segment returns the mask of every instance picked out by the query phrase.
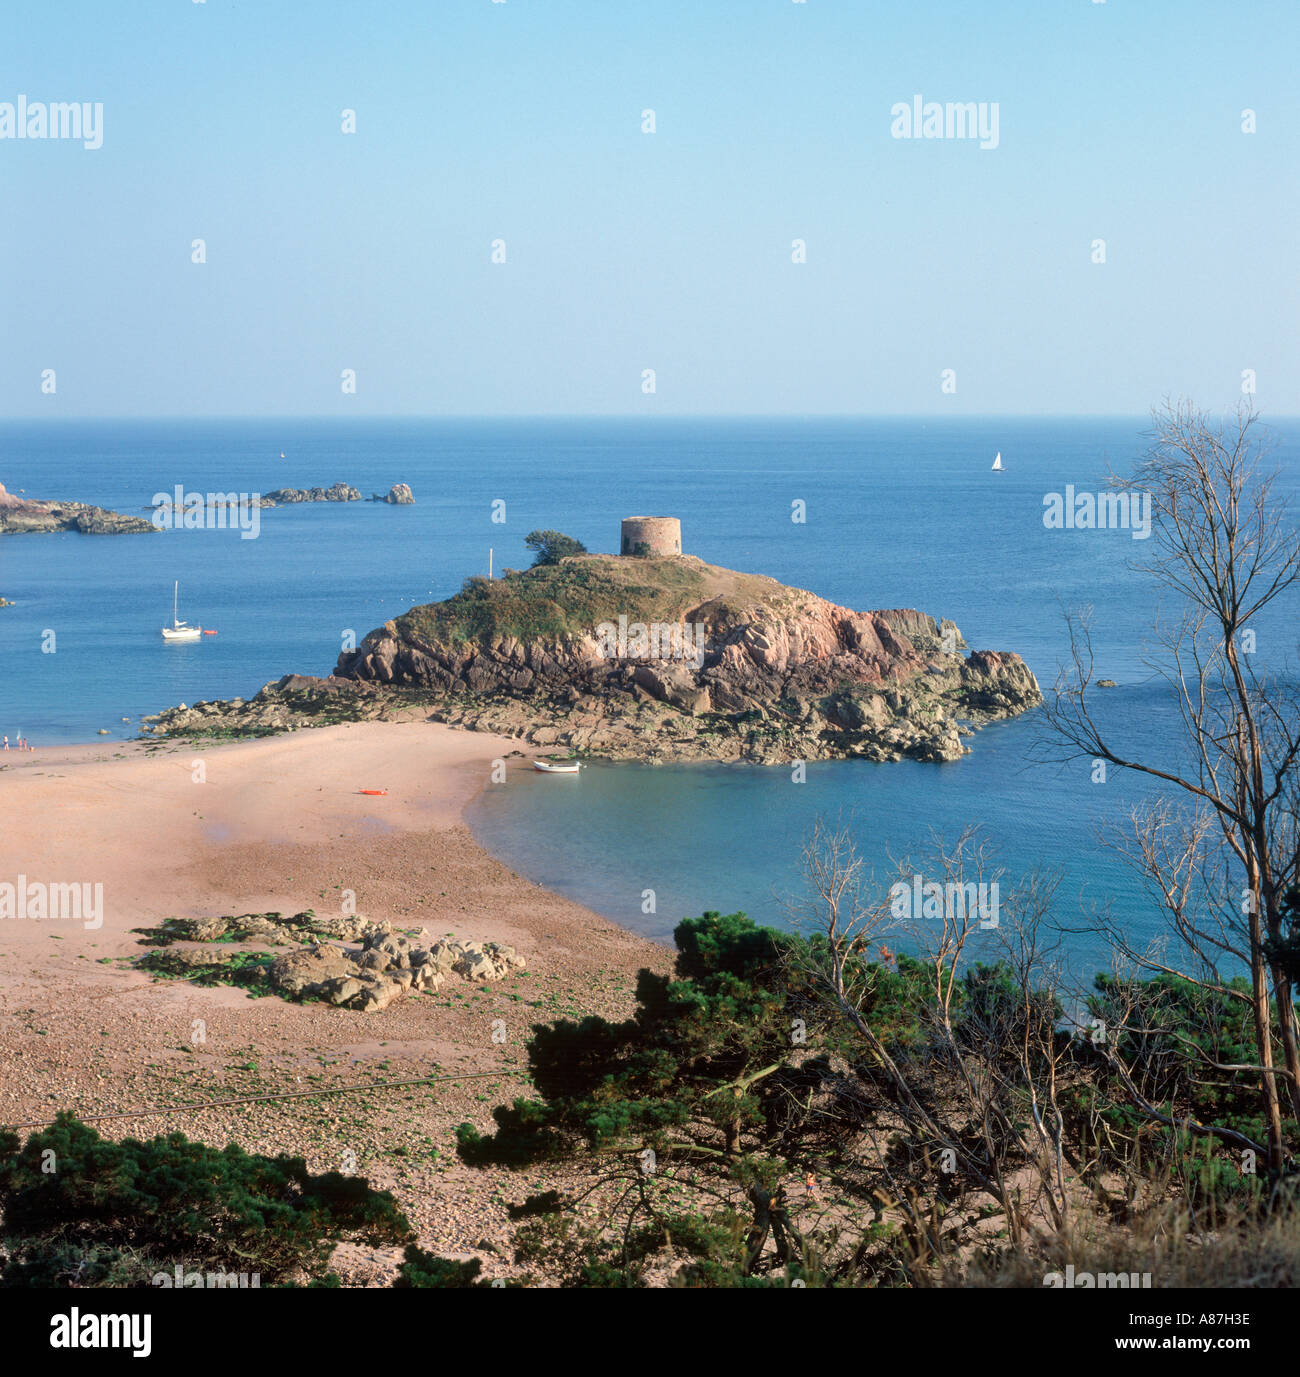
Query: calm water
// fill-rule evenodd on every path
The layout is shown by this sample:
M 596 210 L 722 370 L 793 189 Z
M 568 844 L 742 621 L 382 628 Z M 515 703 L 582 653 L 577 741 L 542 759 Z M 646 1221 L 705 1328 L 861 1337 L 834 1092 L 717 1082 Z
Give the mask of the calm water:
M 0 426 L 0 482 L 34 496 L 75 498 L 143 515 L 157 490 L 245 491 L 349 481 L 366 494 L 410 482 L 418 505 L 320 504 L 262 512 L 260 538 L 244 542 L 234 532 L 182 531 L 131 537 L 35 536 L 0 539 L 0 592 L 18 605 L 0 610 L 0 729 L 46 744 L 135 735 L 140 715 L 183 701 L 248 694 L 283 672 L 328 673 L 349 630 L 359 636 L 414 603 L 449 596 L 470 573 L 528 562 L 522 536 L 537 526 L 564 529 L 595 550 L 616 550 L 620 517 L 642 512 L 680 515 L 686 551 L 723 565 L 760 572 L 856 608 L 913 607 L 957 621 L 971 646 L 1019 651 L 1047 687 L 1064 653 L 1060 604 L 1095 606 L 1099 674 L 1119 681 L 1103 707 L 1118 736 L 1147 751 L 1173 741 L 1169 712 L 1141 659 L 1156 603 L 1145 577 L 1128 566 L 1151 546 L 1120 532 L 1046 531 L 1041 520 L 1045 492 L 1101 487 L 1108 466 L 1123 472 L 1144 445 L 1137 419 L 1028 421 L 560 421 L 73 423 Z M 1067 906 L 1110 902 L 1140 930 L 1151 914 L 1127 874 L 1095 846 L 1097 830 L 1135 800 L 1131 784 L 1093 785 L 1083 764 L 1062 771 L 1026 760 L 1039 726 L 1034 715 L 977 734 L 972 755 L 952 765 L 826 763 L 809 767 L 806 784 L 792 785 L 788 769 L 596 766 L 576 779 L 518 779 L 485 795 L 472 820 L 487 844 L 533 878 L 566 892 L 625 924 L 663 936 L 678 918 L 708 906 L 780 918 L 770 890 L 793 888 L 799 841 L 817 813 L 849 816 L 883 874 L 888 856 L 913 854 L 933 829 L 953 838 L 965 823 L 983 824 L 1012 877 L 1035 863 L 1062 868 Z M 161 643 L 174 578 L 181 582 L 182 615 L 220 633 L 188 646 Z M 1294 487 L 1300 427 L 1274 425 L 1286 485 Z M 1261 633 L 1261 648 L 1290 654 L 1295 608 Z M 642 914 L 643 890 L 655 890 L 656 913 Z M 496 500 L 505 501 L 506 525 L 490 521 Z M 794 502 L 806 503 L 806 524 L 790 521 Z M 1087 935 L 1073 939 L 1080 955 L 1092 954 Z M 988 471 L 998 449 L 1007 472 Z

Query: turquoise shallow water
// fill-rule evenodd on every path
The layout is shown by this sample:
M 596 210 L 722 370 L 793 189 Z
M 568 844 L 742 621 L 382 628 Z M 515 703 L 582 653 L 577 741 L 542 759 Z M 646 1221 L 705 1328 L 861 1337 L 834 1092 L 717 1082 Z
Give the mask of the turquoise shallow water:
M 1101 705 L 1117 736 L 1146 753 L 1173 748 L 1175 719 L 1142 659 L 1156 598 L 1131 561 L 1146 551 L 1125 532 L 1049 531 L 1041 523 L 1045 492 L 1100 489 L 1108 467 L 1123 471 L 1143 446 L 1140 419 L 926 421 L 902 420 L 253 422 L 17 424 L 0 426 L 0 479 L 8 488 L 145 513 L 155 491 L 251 491 L 348 481 L 367 493 L 408 481 L 418 505 L 315 505 L 264 511 L 257 541 L 226 531 L 180 531 L 136 537 L 31 536 L 0 539 L 0 592 L 18 605 L 0 610 L 0 729 L 45 744 L 135 735 L 139 716 L 182 701 L 247 694 L 283 672 L 328 673 L 343 643 L 419 602 L 450 595 L 470 572 L 528 563 L 522 536 L 536 526 L 564 529 L 596 549 L 616 549 L 620 517 L 639 512 L 681 516 L 686 550 L 721 565 L 761 572 L 853 607 L 911 607 L 956 620 L 972 647 L 1020 651 L 1047 688 L 1065 651 L 1061 605 L 1093 604 L 1099 673 L 1119 681 Z M 817 814 L 849 817 L 882 878 L 892 856 L 915 855 L 933 829 L 952 839 L 967 823 L 983 826 L 1012 878 L 1035 864 L 1060 869 L 1065 917 L 1107 902 L 1139 933 L 1152 926 L 1151 904 L 1095 837 L 1136 799 L 1131 781 L 1093 785 L 1082 763 L 1063 770 L 1031 762 L 1037 713 L 978 733 L 971 756 L 949 765 L 831 763 L 809 766 L 806 784 L 791 784 L 789 770 L 741 767 L 594 766 L 576 780 L 519 777 L 483 797 L 472 819 L 483 841 L 526 874 L 640 930 L 664 937 L 680 917 L 710 907 L 781 919 L 771 891 L 795 889 L 798 845 Z M 169 613 L 172 579 L 180 579 L 183 615 L 220 633 L 193 645 L 164 646 L 157 631 Z M 1261 652 L 1280 660 L 1294 649 L 1295 606 L 1259 628 Z M 1275 426 L 1284 489 L 1294 492 L 1300 426 Z M 1087 930 L 1069 939 L 1081 961 L 1101 956 Z M 642 913 L 643 890 L 655 890 L 655 913 Z M 506 524 L 491 522 L 495 501 L 505 502 Z M 806 523 L 790 521 L 794 503 L 805 504 Z M 998 449 L 1008 468 L 989 472 Z
M 656 766 L 593 763 L 575 780 L 521 773 L 486 791 L 471 811 L 471 824 L 485 846 L 531 878 L 652 937 L 668 941 L 676 921 L 708 909 L 743 910 L 759 921 L 787 926 L 792 905 L 806 895 L 799 867 L 799 848 L 819 817 L 849 826 L 881 889 L 898 879 L 898 865 L 935 879 L 932 847 L 936 835 L 953 844 L 965 826 L 979 826 L 996 851 L 1004 896 L 1028 868 L 1061 872 L 1055 913 L 1074 930 L 1067 942 L 1073 964 L 1092 969 L 1106 965 L 1105 948 L 1096 933 L 1095 912 L 1105 905 L 1135 933 L 1155 934 L 1149 898 L 1100 840 L 1106 827 L 1118 825 L 1139 791 L 1130 779 L 1094 786 L 1083 763 L 1061 770 L 1029 767 L 1024 756 L 1039 734 L 1039 722 L 1027 718 L 992 726 L 975 738 L 973 754 L 953 764 L 826 762 L 808 764 L 804 783 L 793 783 L 790 768 L 735 765 Z M 997 959 L 997 936 L 979 932 L 970 953 L 982 959 Z M 654 913 L 644 913 L 646 891 L 653 891 Z

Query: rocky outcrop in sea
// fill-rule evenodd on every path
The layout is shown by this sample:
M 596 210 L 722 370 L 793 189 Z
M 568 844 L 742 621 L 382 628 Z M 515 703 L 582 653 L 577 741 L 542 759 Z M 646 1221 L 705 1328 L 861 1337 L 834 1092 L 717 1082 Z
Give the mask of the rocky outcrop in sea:
M 27 499 L 9 492 L 0 484 L 0 534 L 39 533 L 75 531 L 87 534 L 113 534 L 153 532 L 155 528 L 150 521 L 81 502 Z
M 288 675 L 246 702 L 195 704 L 150 718 L 146 729 L 156 736 L 259 734 L 339 721 L 381 718 L 419 707 L 433 720 L 597 757 L 651 761 L 742 760 L 771 763 L 832 758 L 955 760 L 969 749 L 962 739 L 987 722 L 1015 715 L 1041 703 L 1040 686 L 1015 653 L 969 649 L 954 624 L 914 610 L 854 611 L 767 578 L 726 570 L 686 555 L 653 560 L 583 554 L 497 580 L 473 579 L 451 600 L 419 607 L 371 632 L 325 679 Z
M 968 649 L 955 625 L 913 610 L 854 611 L 767 578 L 723 569 L 690 556 L 635 560 L 586 554 L 498 581 L 472 580 L 457 598 L 409 613 L 373 631 L 335 666 L 338 677 L 424 689 L 437 695 L 436 720 L 611 758 L 786 761 L 831 758 L 954 760 L 967 751 L 961 737 L 987 721 L 1017 714 L 1041 702 L 1040 686 L 1015 653 Z
M 360 491 L 349 484 L 338 482 L 329 487 L 293 488 L 282 488 L 261 496 L 255 505 L 266 508 L 312 502 L 345 502 L 362 500 Z
M 370 500 L 395 505 L 413 505 L 415 500 L 410 487 L 405 483 L 395 483 L 387 495 L 373 494 Z

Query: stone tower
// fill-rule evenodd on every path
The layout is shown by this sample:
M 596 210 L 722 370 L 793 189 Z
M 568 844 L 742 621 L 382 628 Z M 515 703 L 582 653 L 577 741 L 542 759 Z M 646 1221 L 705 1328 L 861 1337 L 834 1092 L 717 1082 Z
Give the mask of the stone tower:
M 680 519 L 670 517 L 657 517 L 638 516 L 622 519 L 620 554 L 624 556 L 647 557 L 651 558 L 676 556 L 682 554 Z

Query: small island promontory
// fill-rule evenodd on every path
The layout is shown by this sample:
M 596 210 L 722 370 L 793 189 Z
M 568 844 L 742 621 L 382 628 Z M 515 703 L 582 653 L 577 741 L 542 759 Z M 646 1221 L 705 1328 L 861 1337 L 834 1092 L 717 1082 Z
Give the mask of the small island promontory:
M 264 509 L 308 503 L 342 503 L 362 500 L 362 493 L 349 483 L 337 482 L 328 487 L 279 488 L 265 494 L 205 493 L 186 494 L 179 486 L 173 494 L 157 493 L 152 506 L 153 518 L 128 515 L 82 502 L 29 498 L 8 492 L 0 483 L 0 534 L 22 534 L 70 531 L 86 534 L 128 534 L 152 532 L 163 528 L 159 513 L 171 517 L 182 512 L 194 517 L 193 525 L 201 525 L 204 513 L 211 508 L 232 508 L 243 504 Z M 393 505 L 411 505 L 416 501 L 408 484 L 401 482 L 393 484 L 388 494 L 375 494 L 370 500 Z
M 1041 702 L 1039 684 L 1018 654 L 968 649 L 955 625 L 912 610 L 853 611 L 765 576 L 733 571 L 681 552 L 680 523 L 674 518 L 634 517 L 623 522 L 619 554 L 542 552 L 533 568 L 496 579 L 473 577 L 449 600 L 418 606 L 369 633 L 354 650 L 342 653 L 331 677 L 286 676 L 248 700 L 172 709 L 150 720 L 154 735 L 244 735 L 427 708 L 430 719 L 597 757 L 655 762 L 705 760 L 772 763 L 833 758 L 955 760 L 967 751 L 962 735 L 991 720 L 1015 715 Z
M 4 485 L 0 483 L 0 534 L 44 533 L 62 531 L 75 531 L 87 534 L 115 534 L 152 532 L 155 528 L 147 519 L 127 515 L 81 502 L 31 499 L 7 492 Z

